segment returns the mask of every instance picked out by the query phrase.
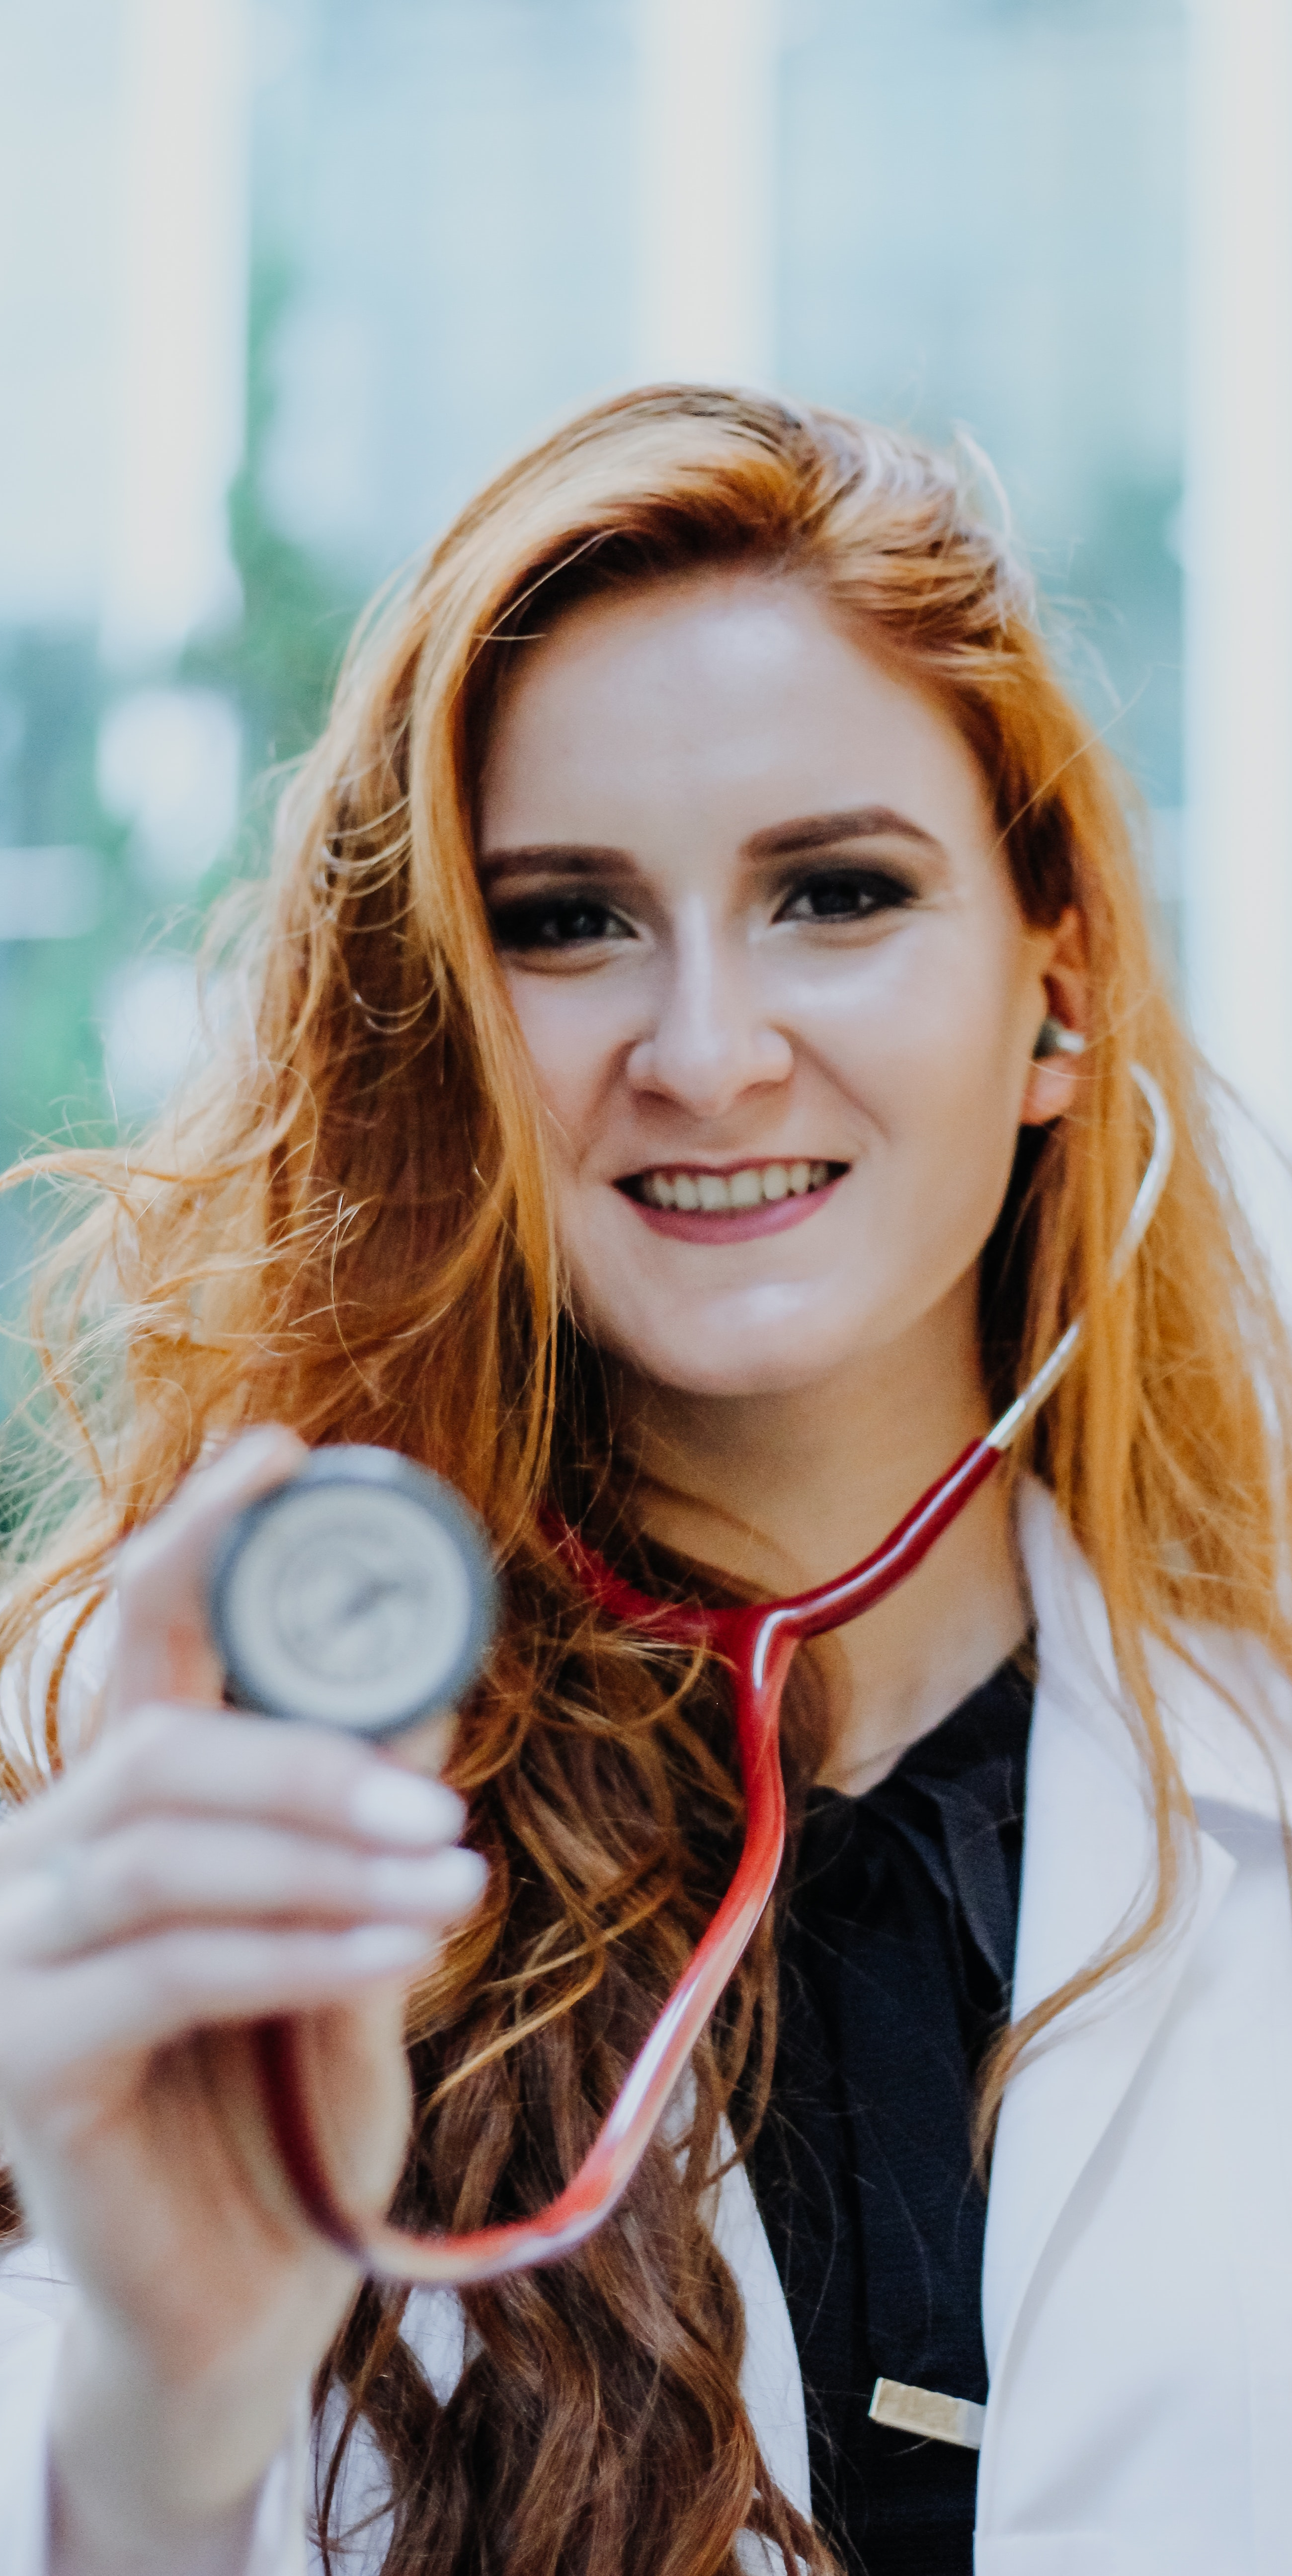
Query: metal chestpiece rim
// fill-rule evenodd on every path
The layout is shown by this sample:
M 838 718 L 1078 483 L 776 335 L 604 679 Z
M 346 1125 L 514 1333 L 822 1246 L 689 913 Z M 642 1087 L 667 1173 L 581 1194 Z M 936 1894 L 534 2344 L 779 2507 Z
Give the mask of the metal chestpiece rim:
M 210 1569 L 209 1598 L 213 1638 L 226 1670 L 226 1696 L 233 1704 L 261 1714 L 326 1726 L 381 1741 L 456 1703 L 479 1672 L 498 1625 L 499 1589 L 484 1529 L 454 1489 L 432 1472 L 386 1448 L 348 1443 L 312 1452 L 295 1475 L 247 1504 L 224 1532 Z M 431 1540 L 426 1562 L 450 1598 L 450 1637 L 438 1658 L 432 1646 L 406 1654 L 407 1680 L 403 1692 L 353 1688 L 347 1713 L 345 1684 L 322 1682 L 301 1660 L 295 1668 L 280 1635 L 266 1640 L 267 1605 L 257 1598 L 259 1576 L 268 1576 L 268 1547 L 282 1529 L 282 1514 L 297 1511 L 304 1523 L 314 1498 L 348 1498 L 360 1520 L 392 1519 L 390 1508 L 418 1514 L 422 1531 L 411 1525 L 414 1542 Z M 345 1545 L 344 1522 L 334 1513 L 333 1547 Z

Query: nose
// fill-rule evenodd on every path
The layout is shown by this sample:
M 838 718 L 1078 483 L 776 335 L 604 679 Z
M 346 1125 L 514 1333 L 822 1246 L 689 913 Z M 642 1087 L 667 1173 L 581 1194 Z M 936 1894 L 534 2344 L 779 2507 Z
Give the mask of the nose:
M 699 1117 L 714 1118 L 734 1107 L 748 1092 L 785 1083 L 793 1072 L 793 1052 L 788 1037 L 765 1017 L 743 941 L 712 923 L 697 901 L 679 917 L 670 946 L 661 952 L 658 999 L 652 1026 L 635 1042 L 627 1061 L 627 1079 L 639 1091 L 661 1097 Z

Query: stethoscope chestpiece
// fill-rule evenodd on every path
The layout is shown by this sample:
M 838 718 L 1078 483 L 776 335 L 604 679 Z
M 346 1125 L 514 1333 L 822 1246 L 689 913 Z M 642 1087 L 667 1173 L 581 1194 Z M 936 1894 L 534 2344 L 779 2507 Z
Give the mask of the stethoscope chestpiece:
M 481 1668 L 498 1624 L 499 1588 L 484 1530 L 454 1490 L 431 1472 L 384 1448 L 350 1445 L 315 1451 L 291 1479 L 248 1504 L 226 1530 L 211 1569 L 209 1589 L 213 1637 L 226 1669 L 228 1698 L 245 1709 L 384 1739 L 457 1702 Z

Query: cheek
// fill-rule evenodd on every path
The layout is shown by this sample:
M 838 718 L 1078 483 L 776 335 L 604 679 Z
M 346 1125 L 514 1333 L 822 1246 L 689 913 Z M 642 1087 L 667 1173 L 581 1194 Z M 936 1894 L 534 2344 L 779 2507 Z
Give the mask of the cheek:
M 899 1293 L 904 1302 L 939 1296 L 976 1260 L 997 1218 L 1013 1164 L 1027 1070 L 1027 1010 L 1018 1006 L 1006 942 L 966 940 L 959 924 L 954 936 L 936 927 L 926 939 L 894 940 L 886 953 L 842 963 L 800 995 L 799 1023 L 824 1091 L 850 1104 L 858 1150 L 854 1171 L 839 1200 L 851 1234 L 850 1276 L 862 1298 Z
M 956 980 L 895 994 L 892 1013 L 875 1013 L 865 1040 L 854 1040 L 852 1052 L 858 1082 L 888 1140 L 901 1149 L 898 1158 L 913 1188 L 930 1192 L 926 1216 L 936 1223 L 942 1191 L 954 1205 L 1002 1190 L 1014 1149 L 1026 1071 L 1005 996 L 989 970 L 976 975 L 969 964 Z
M 505 976 L 539 1096 L 559 1132 L 554 1140 L 558 1157 L 576 1164 L 587 1141 L 590 1125 L 612 1077 L 616 1054 L 617 1017 L 601 995 L 589 988 L 583 992 L 568 978 L 530 973 Z
M 1026 1074 L 1025 1050 L 1020 1048 L 1013 983 L 998 941 L 966 939 L 962 927 L 937 924 L 920 934 L 897 937 L 871 953 L 806 972 L 782 996 L 806 1057 L 883 1132 L 929 1143 L 976 1130 L 983 1122 L 1016 1126 Z

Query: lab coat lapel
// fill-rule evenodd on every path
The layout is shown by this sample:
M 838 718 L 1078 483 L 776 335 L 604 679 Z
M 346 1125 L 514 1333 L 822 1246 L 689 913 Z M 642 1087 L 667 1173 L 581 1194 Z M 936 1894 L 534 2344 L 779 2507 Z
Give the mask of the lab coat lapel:
M 1019 1534 L 1037 1620 L 1038 1676 L 1028 1773 L 1025 1851 L 1014 1996 L 1016 2019 L 1079 1973 L 1128 1926 L 1150 1880 L 1155 1849 L 1143 1767 L 1122 1709 L 1106 1616 L 1095 1582 L 1042 1489 L 1029 1485 L 1021 1499 Z M 1235 1864 L 1205 1833 L 1177 1926 L 1089 2005 L 1078 2007 L 1007 2087 L 993 2161 L 984 2264 L 984 2326 L 992 2394 L 982 2468 L 989 2482 L 992 2428 L 1007 2383 L 1013 2335 L 1039 2264 L 1073 2190 L 1118 2110 L 1170 2005 L 1188 1960 L 1223 1898 Z M 1170 1659 L 1182 1718 L 1190 1701 L 1215 1696 Z
M 1095 1580 L 1044 1489 L 1029 1482 L 1020 1495 L 1019 1538 L 1036 1618 L 1039 1669 L 1031 1741 L 1014 2007 L 1018 2017 L 1082 1971 L 1127 1926 L 1151 1878 L 1155 1850 L 1144 1769 L 1123 1709 L 1105 1610 Z M 1234 1860 L 1203 1830 L 1194 1874 L 1171 1932 L 1089 2006 L 1064 2018 L 1060 2035 L 1010 2082 L 1002 2109 L 988 2207 L 982 2300 L 990 2386 L 978 2485 L 980 2526 L 988 2530 L 1019 2320 L 1074 2190 L 1125 2098 L 1234 1876 Z M 1292 1742 L 1292 1691 L 1261 1649 L 1215 1632 L 1193 1632 L 1186 1643 L 1205 1671 L 1195 1674 L 1177 1656 L 1149 1648 L 1153 1687 L 1177 1746 L 1186 1786 L 1196 1801 L 1277 1817 L 1280 1803 L 1271 1763 L 1230 1711 L 1227 1689 L 1272 1745 Z M 808 2489 L 806 2424 L 788 2309 L 742 2166 L 723 2175 L 716 2231 L 740 2284 L 747 2319 L 746 2396 L 765 2456 L 784 2489 L 805 2506 Z M 1285 1754 L 1278 1766 L 1292 1807 L 1292 1769 Z M 1098 2372 L 1100 2355 L 1093 2351 L 1073 2364 Z

